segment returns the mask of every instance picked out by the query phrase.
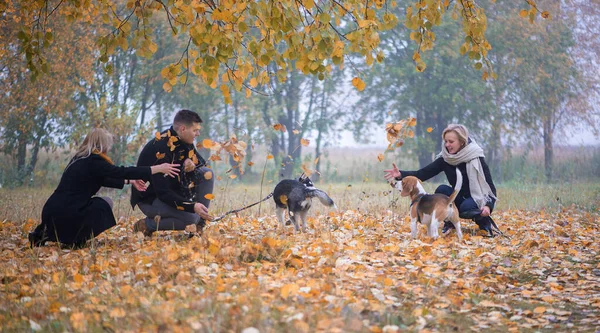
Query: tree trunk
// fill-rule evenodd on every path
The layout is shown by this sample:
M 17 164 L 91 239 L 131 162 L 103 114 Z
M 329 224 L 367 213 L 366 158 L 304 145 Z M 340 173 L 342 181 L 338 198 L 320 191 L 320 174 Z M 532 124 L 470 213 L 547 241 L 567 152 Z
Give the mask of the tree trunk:
M 547 119 L 544 119 L 543 126 L 544 155 L 544 161 L 546 181 L 549 183 L 552 181 L 553 157 L 553 130 L 551 120 L 548 116 Z

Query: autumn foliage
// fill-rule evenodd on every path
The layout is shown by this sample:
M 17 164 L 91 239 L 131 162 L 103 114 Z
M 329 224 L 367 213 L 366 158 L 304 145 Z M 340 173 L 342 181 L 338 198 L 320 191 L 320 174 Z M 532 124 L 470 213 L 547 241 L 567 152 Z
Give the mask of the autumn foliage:
M 287 331 L 309 332 L 322 331 L 394 332 L 400 329 L 438 331 L 486 330 L 492 327 L 500 331 L 545 330 L 592 330 L 597 326 L 600 303 L 593 295 L 598 292 L 599 267 L 597 228 L 599 215 L 572 208 L 549 212 L 504 211 L 497 214 L 496 219 L 507 236 L 490 239 L 478 235 L 474 224 L 466 223 L 464 243 L 458 243 L 454 234 L 433 241 L 423 236 L 418 240 L 411 240 L 404 213 L 396 208 L 375 213 L 347 210 L 309 217 L 309 232 L 305 234 L 276 231 L 277 222 L 273 215 L 233 217 L 208 227 L 203 236 L 189 239 L 181 233 L 161 233 L 150 238 L 130 232 L 133 219 L 121 219 L 116 227 L 99 237 L 91 247 L 76 251 L 62 250 L 55 246 L 27 249 L 25 235 L 38 221 L 2 221 L 0 228 L 2 298 L 0 302 L 0 319 L 3 331 L 43 330 L 94 331 L 98 330 L 169 331 L 180 332 L 239 331 L 254 326 L 262 332 Z

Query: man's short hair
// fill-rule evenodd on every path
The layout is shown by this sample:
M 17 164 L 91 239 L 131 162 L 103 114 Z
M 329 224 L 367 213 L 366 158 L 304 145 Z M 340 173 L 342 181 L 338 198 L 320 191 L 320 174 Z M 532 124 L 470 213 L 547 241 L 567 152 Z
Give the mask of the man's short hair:
M 183 110 L 178 111 L 175 116 L 173 121 L 173 125 L 176 126 L 182 126 L 180 125 L 190 126 L 194 123 L 201 123 L 203 122 L 199 115 L 195 112 L 190 110 L 185 109 L 181 109 Z

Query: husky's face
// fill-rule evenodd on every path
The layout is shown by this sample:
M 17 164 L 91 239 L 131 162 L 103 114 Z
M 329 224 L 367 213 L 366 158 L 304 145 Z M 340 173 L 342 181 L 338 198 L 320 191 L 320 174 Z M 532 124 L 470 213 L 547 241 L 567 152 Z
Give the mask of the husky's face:
M 310 179 L 311 178 L 309 178 L 305 176 L 301 176 L 298 180 L 308 188 L 314 188 L 314 185 Z

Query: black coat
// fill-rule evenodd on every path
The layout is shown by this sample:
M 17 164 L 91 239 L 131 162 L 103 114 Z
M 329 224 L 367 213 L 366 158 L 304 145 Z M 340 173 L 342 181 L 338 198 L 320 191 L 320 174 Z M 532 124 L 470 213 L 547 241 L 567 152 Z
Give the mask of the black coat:
M 414 176 L 423 181 L 425 181 L 437 175 L 443 171 L 452 187 L 455 187 L 457 178 L 455 169 L 458 167 L 462 175 L 463 183 L 460 191 L 457 197 L 467 198 L 471 197 L 469 181 L 466 170 L 466 163 L 461 163 L 456 166 L 447 163 L 441 156 L 434 161 L 428 165 L 417 171 L 401 171 L 401 177 Z M 491 176 L 489 168 L 483 157 L 479 157 L 486 181 L 496 197 L 496 189 Z M 496 200 L 492 198 L 485 204 L 493 210 Z
M 81 243 L 90 238 L 115 225 L 116 223 L 111 207 L 105 200 L 94 196 L 102 186 L 116 188 L 123 188 L 125 179 L 135 179 L 150 178 L 151 171 L 149 167 L 129 167 L 115 166 L 99 155 L 93 154 L 88 157 L 80 159 L 70 164 L 65 170 L 57 188 L 44 205 L 42 212 L 42 223 L 46 228 L 48 237 L 52 240 L 67 244 Z
M 206 165 L 206 161 L 202 158 L 195 148 L 193 144 L 187 144 L 180 140 L 176 131 L 172 127 L 167 130 L 163 131 L 160 136 L 148 142 L 142 150 L 138 159 L 137 166 L 150 166 L 167 162 L 180 165 L 180 175 L 177 177 L 166 177 L 162 174 L 151 175 L 150 184 L 145 192 L 140 192 L 132 188 L 131 198 L 130 202 L 133 208 L 141 202 L 152 204 L 153 200 L 157 198 L 168 205 L 178 209 L 193 213 L 195 202 L 191 201 L 190 197 L 182 185 L 182 176 L 184 176 L 184 171 L 182 165 L 186 158 L 191 158 L 197 168 Z

